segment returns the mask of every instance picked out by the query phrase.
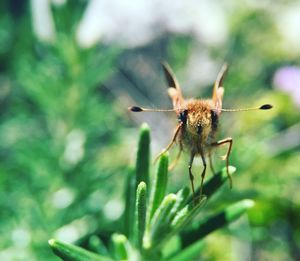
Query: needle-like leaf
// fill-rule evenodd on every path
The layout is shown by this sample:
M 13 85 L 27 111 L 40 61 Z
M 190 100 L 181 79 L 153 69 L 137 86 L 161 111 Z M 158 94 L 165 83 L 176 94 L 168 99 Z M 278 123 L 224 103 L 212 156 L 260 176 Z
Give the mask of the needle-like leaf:
M 149 221 L 151 220 L 155 212 L 161 203 L 166 193 L 168 178 L 168 153 L 164 153 L 160 158 L 156 174 L 153 182 L 150 199 L 150 212 Z
M 155 213 L 149 225 L 148 226 L 146 235 L 144 241 L 144 247 L 145 249 L 149 249 L 158 238 L 162 238 L 164 233 L 166 233 L 167 232 L 163 229 L 166 228 L 166 220 L 168 220 L 169 216 L 170 213 L 172 208 L 176 202 L 176 195 L 174 194 L 168 194 L 163 200 L 161 204 Z
M 118 259 L 116 260 L 128 260 L 128 244 L 129 244 L 127 239 L 124 235 L 120 234 L 113 234 L 112 236 L 112 240 L 115 257 Z
M 86 260 L 95 261 L 112 261 L 112 259 L 108 257 L 102 256 L 98 254 L 93 253 L 82 248 L 77 246 L 60 241 L 52 239 L 51 238 L 48 242 L 54 253 L 66 261 L 88 261 Z
M 144 182 L 140 182 L 140 184 L 138 186 L 136 196 L 136 210 L 137 230 L 137 236 L 138 246 L 140 249 L 142 248 L 143 238 L 144 233 L 146 224 L 146 218 L 147 204 L 146 206 L 147 200 L 147 190 L 146 183 Z
M 238 218 L 250 208 L 254 205 L 253 200 L 245 199 L 229 206 L 225 210 L 218 213 L 204 220 L 198 224 L 197 228 L 182 233 L 182 243 L 183 247 L 191 244 L 203 238 L 210 233 L 232 222 Z
M 130 170 L 129 170 L 126 182 L 125 193 L 125 208 L 123 218 L 124 226 L 123 230 L 125 235 L 130 239 L 133 235 L 134 226 L 135 212 L 135 201 L 136 187 L 136 183 L 135 185 L 136 180 L 133 169 L 132 169 Z
M 101 255 L 108 255 L 108 251 L 107 249 L 100 238 L 95 235 L 94 235 L 90 237 L 89 240 L 88 244 L 90 249 L 94 252 L 95 252 Z
M 140 135 L 137 152 L 136 165 L 136 186 L 142 181 L 144 181 L 147 185 L 149 181 L 149 175 L 150 155 L 150 130 L 147 124 L 143 124 L 140 131 Z

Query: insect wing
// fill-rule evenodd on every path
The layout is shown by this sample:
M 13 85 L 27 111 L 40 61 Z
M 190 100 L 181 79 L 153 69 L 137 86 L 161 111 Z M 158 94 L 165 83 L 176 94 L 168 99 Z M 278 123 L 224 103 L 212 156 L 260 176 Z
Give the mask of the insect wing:
M 228 68 L 227 64 L 224 64 L 221 69 L 218 75 L 214 85 L 213 94 L 212 99 L 218 115 L 221 113 L 222 105 L 222 101 L 224 93 L 223 82 L 224 77 L 226 72 L 227 72 Z
M 168 84 L 168 93 L 172 101 L 174 109 L 181 108 L 183 103 L 184 103 L 184 99 L 182 95 L 181 89 L 177 80 L 172 70 L 169 65 L 165 62 L 162 62 L 162 65 L 165 77 Z

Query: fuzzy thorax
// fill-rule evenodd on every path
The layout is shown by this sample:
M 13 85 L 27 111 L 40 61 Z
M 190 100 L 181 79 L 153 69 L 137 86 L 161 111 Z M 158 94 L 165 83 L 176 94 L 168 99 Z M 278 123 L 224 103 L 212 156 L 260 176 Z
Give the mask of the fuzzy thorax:
M 211 119 L 212 104 L 211 100 L 195 100 L 193 99 L 186 102 L 185 107 L 188 111 L 187 115 L 187 119 L 185 128 L 184 143 L 190 147 L 192 147 L 197 150 L 205 144 L 212 132 L 212 117 Z

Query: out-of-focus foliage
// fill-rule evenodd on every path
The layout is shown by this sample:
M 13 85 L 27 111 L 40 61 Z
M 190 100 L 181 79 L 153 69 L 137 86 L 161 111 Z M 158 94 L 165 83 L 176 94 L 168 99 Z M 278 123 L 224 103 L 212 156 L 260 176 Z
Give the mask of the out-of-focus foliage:
M 224 107 L 249 107 L 272 102 L 274 110 L 263 112 L 222 113 L 219 139 L 229 136 L 234 140 L 230 162 L 237 167 L 232 190 L 210 204 L 218 208 L 243 198 L 251 198 L 256 202 L 248 217 L 230 227 L 230 237 L 225 229 L 207 237 L 203 259 L 215 260 L 247 257 L 257 260 L 272 259 L 275 254 L 278 260 L 300 259 L 299 192 L 300 125 L 299 94 L 300 41 L 299 2 L 291 0 L 273 2 L 261 1 L 171 1 L 136 1 L 122 5 L 115 1 L 13 1 L 0 2 L 0 233 L 0 259 L 7 260 L 56 260 L 47 246 L 47 240 L 53 237 L 70 242 L 81 241 L 90 233 L 101 231 L 106 245 L 112 224 L 117 229 L 114 222 L 121 214 L 124 201 L 120 199 L 124 177 L 124 170 L 133 154 L 131 142 L 133 131 L 127 128 L 129 116 L 125 113 L 127 106 L 135 104 L 153 107 L 170 107 L 159 64 L 159 60 L 167 60 L 175 71 L 186 97 L 209 97 L 214 79 L 224 60 L 230 65 L 225 81 Z M 129 114 L 138 123 L 147 121 L 153 131 L 153 152 L 157 152 L 169 141 L 176 119 L 173 114 Z M 170 174 L 170 191 L 176 191 L 189 184 L 187 170 L 188 157 L 184 154 L 179 165 Z M 33 19 L 38 14 L 36 4 L 45 2 L 53 20 L 53 31 L 46 37 L 39 34 L 37 20 Z M 221 149 L 215 153 L 216 169 L 223 165 L 218 156 L 223 154 Z M 195 169 L 201 171 L 201 165 L 196 162 Z M 176 152 L 171 151 L 171 160 Z
M 0 185 L 1 189 L 0 206 L 1 231 L 0 248 L 4 249 L 1 259 L 8 260 L 13 256 L 18 260 L 39 259 L 49 251 L 45 244 L 50 235 L 57 234 L 76 239 L 89 232 L 98 221 L 99 211 L 108 200 L 105 194 L 111 184 L 103 185 L 111 176 L 117 175 L 123 159 L 115 148 L 120 141 L 118 134 L 123 121 L 112 103 L 111 97 L 103 91 L 102 84 L 112 73 L 119 50 L 113 47 L 101 45 L 87 50 L 80 49 L 75 42 L 73 28 L 68 25 L 76 23 L 76 14 L 83 10 L 78 6 L 56 10 L 57 29 L 57 38 L 53 44 L 39 43 L 30 32 L 30 20 L 28 7 L 24 3 L 22 7 L 12 5 L 10 11 L 6 10 L 5 16 L 1 16 L 1 23 L 6 26 L 1 28 L 2 32 L 7 34 L 1 45 L 1 124 L 0 129 L 1 145 Z M 107 151 L 113 151 L 115 163 L 109 169 L 107 163 Z M 75 219 L 85 227 L 79 229 L 72 225 Z M 66 229 L 58 229 L 70 223 Z M 117 190 L 118 184 L 113 185 Z

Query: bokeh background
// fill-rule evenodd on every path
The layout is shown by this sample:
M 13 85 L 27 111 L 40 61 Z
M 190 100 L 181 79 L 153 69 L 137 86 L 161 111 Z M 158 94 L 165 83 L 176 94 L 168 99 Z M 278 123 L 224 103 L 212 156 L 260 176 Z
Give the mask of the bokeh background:
M 234 140 L 231 164 L 237 167 L 232 191 L 226 186 L 211 203 L 215 208 L 237 199 L 250 198 L 257 203 L 250 213 L 228 228 L 208 236 L 205 249 L 201 256 L 203 260 L 300 260 L 300 254 L 300 65 L 300 2 L 295 0 L 275 1 L 179 1 L 138 0 L 128 1 L 106 0 L 75 1 L 57 0 L 3 0 L 0 4 L 0 235 L 0 260 L 58 260 L 47 246 L 47 240 L 53 237 L 70 242 L 78 242 L 96 231 L 104 235 L 116 228 L 124 207 L 123 194 L 124 178 L 133 165 L 139 125 L 146 121 L 152 129 L 152 155 L 160 151 L 169 141 L 177 120 L 173 113 L 156 113 L 134 114 L 127 111 L 128 106 L 136 104 L 153 108 L 171 108 L 166 92 L 166 87 L 160 67 L 160 60 L 166 60 L 175 71 L 186 97 L 210 97 L 214 80 L 224 61 L 231 66 L 225 81 L 224 108 L 250 107 L 272 102 L 274 110 L 222 114 L 219 138 L 231 136 Z M 171 173 L 169 190 L 174 191 L 189 184 L 187 170 L 188 156 L 184 154 L 179 164 Z M 214 156 L 216 168 L 224 167 L 224 162 L 220 161 L 221 149 Z M 202 162 L 196 161 L 194 168 L 200 172 Z M 175 148 L 171 153 L 172 158 L 177 153 Z

